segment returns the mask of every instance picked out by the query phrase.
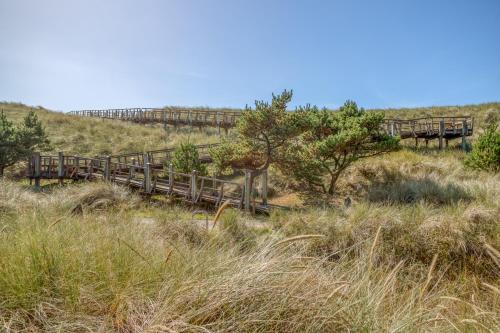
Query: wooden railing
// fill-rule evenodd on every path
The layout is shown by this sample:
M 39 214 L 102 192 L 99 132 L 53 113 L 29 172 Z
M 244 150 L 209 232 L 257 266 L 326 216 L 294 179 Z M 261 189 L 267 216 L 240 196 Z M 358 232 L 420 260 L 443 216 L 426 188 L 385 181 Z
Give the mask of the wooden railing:
M 227 129 L 235 126 L 238 119 L 241 115 L 241 111 L 199 109 L 167 108 L 127 108 L 125 109 L 85 110 L 68 112 L 71 114 L 86 117 L 96 117 L 131 121 L 139 123 L 157 123 L 170 124 L 175 126 L 180 125 L 188 125 L 201 127 L 205 126 L 209 126 Z M 386 119 L 383 124 L 382 128 L 387 134 L 395 136 L 398 135 L 403 139 L 414 138 L 423 138 L 427 139 L 444 138 L 453 138 L 464 137 L 472 135 L 474 122 L 472 117 L 468 116 L 462 116 L 458 117 L 428 117 L 409 119 Z
M 79 156 L 65 156 L 62 152 L 55 156 L 34 153 L 29 159 L 27 169 L 27 177 L 31 180 L 35 179 L 35 186 L 40 187 L 40 179 L 58 179 L 62 184 L 65 179 L 82 180 L 89 180 L 100 179 L 139 189 L 146 194 L 155 193 L 180 197 L 192 203 L 198 203 L 203 202 L 218 206 L 224 202 L 228 202 L 234 207 L 266 212 L 269 207 L 267 203 L 267 171 L 261 175 L 262 187 L 258 200 L 251 200 L 252 190 L 253 185 L 248 182 L 250 171 L 245 170 L 245 182 L 241 184 L 236 182 L 210 177 L 201 176 L 195 171 L 188 174 L 175 171 L 170 163 L 167 170 L 153 168 L 153 164 L 148 161 L 148 155 L 144 155 L 143 165 L 112 161 L 111 157 L 99 158 L 91 158 Z
M 131 164 L 144 165 L 145 158 L 152 164 L 154 168 L 161 168 L 170 161 L 171 161 L 173 152 L 175 151 L 175 148 L 165 148 L 163 149 L 147 151 L 146 153 L 136 152 L 110 156 L 112 162 Z M 210 148 L 218 146 L 220 144 L 215 143 L 213 144 L 196 145 L 200 161 L 207 163 L 211 161 L 209 153 Z
M 473 117 L 424 117 L 426 118 L 404 119 L 385 119 L 383 128 L 388 135 L 401 137 L 402 139 L 415 138 L 417 145 L 419 137 L 425 139 L 426 143 L 431 139 L 439 139 L 439 149 L 443 148 L 443 139 L 447 143 L 449 139 L 462 138 L 462 148 L 466 149 L 466 142 L 465 137 L 473 135 L 474 121 Z
M 231 111 L 227 110 L 221 111 L 198 109 L 178 108 L 126 108 L 122 109 L 86 110 L 70 111 L 69 114 L 85 117 L 96 117 L 100 118 L 124 120 L 140 123 L 158 123 L 174 125 L 187 125 L 201 127 L 207 126 L 227 129 L 235 126 L 236 122 L 241 113 L 238 111 Z

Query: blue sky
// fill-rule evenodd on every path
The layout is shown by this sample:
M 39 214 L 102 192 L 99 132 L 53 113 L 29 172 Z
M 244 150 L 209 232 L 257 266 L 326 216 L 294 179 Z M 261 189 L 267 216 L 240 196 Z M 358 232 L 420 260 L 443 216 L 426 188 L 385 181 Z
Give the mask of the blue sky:
M 59 0 L 0 0 L 0 100 L 17 101 L 59 110 L 137 106 L 152 107 L 167 105 L 243 107 L 257 99 L 269 99 L 272 92 L 294 89 L 293 105 L 310 103 L 320 106 L 336 107 L 351 98 L 363 107 L 390 107 L 468 104 L 500 100 L 500 0 L 454 1 L 381 1 L 320 1 L 166 0 L 87 0 L 83 1 Z

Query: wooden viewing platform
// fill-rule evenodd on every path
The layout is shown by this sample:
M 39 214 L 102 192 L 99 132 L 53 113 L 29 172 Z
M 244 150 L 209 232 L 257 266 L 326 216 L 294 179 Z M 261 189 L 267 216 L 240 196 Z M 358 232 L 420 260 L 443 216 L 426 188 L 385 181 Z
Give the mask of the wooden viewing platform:
M 197 109 L 167 108 L 127 108 L 123 109 L 85 110 L 68 112 L 70 114 L 85 117 L 93 117 L 122 120 L 145 124 L 149 123 L 152 124 L 157 123 L 166 125 L 181 126 L 208 127 L 214 127 L 227 130 L 235 126 L 238 119 L 241 115 L 240 111 L 221 110 L 221 111 Z M 419 139 L 424 139 L 427 145 L 429 140 L 435 139 L 439 139 L 439 147 L 443 148 L 443 140 L 447 143 L 449 139 L 462 138 L 463 142 L 463 146 L 465 146 L 465 137 L 473 135 L 474 122 L 473 118 L 469 116 L 460 116 L 458 117 L 426 117 L 410 119 L 385 119 L 382 128 L 387 134 L 394 136 L 398 136 L 402 139 L 415 138 L 417 144 Z
M 27 172 L 27 177 L 35 182 L 35 186 L 39 188 L 41 179 L 58 180 L 61 184 L 66 180 L 89 180 L 99 179 L 120 184 L 141 190 L 144 194 L 160 194 L 179 197 L 193 204 L 204 202 L 216 207 L 228 201 L 231 206 L 249 211 L 262 212 L 268 213 L 270 206 L 267 201 L 267 171 L 259 177 L 262 184 L 258 198 L 251 198 L 253 191 L 253 186 L 250 182 L 250 171 L 245 171 L 245 180 L 243 184 L 218 178 L 201 176 L 195 171 L 189 174 L 176 172 L 170 163 L 167 172 L 159 168 L 154 168 L 149 159 L 149 154 L 145 153 L 142 158 L 142 164 L 112 161 L 112 157 L 92 158 L 72 155 L 68 156 L 60 152 L 57 156 L 43 155 L 35 152 L 28 161 Z

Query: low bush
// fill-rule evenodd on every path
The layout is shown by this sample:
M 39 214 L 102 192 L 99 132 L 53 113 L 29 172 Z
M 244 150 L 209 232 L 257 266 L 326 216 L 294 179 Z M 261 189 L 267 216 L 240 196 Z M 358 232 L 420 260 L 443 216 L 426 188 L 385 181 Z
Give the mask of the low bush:
M 199 156 L 198 150 L 194 144 L 190 143 L 181 143 L 179 147 L 175 149 L 171 161 L 174 171 L 188 174 L 195 170 L 199 172 L 200 175 L 207 175 L 207 169 L 205 164 L 201 163 Z
M 479 137 L 477 141 L 473 146 L 472 151 L 465 162 L 467 166 L 472 168 L 496 172 L 500 171 L 500 131 L 496 128 L 498 128 L 497 124 L 490 124 Z

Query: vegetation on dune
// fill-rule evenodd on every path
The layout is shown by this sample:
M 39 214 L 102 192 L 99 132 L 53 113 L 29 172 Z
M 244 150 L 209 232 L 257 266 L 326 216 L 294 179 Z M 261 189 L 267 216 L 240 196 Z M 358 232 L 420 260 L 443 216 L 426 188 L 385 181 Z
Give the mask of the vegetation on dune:
M 55 112 L 39 107 L 35 108 L 16 103 L 0 103 L 0 108 L 10 121 L 19 122 L 31 111 L 33 110 L 45 127 L 46 133 L 52 144 L 52 149 L 48 151 L 54 153 L 62 151 L 68 154 L 79 154 L 84 156 L 111 155 L 160 149 L 176 147 L 180 142 L 189 141 L 195 144 L 210 143 L 217 142 L 219 137 L 215 129 L 207 129 L 203 131 L 193 130 L 189 128 L 182 128 L 176 129 L 169 127 L 165 130 L 161 125 L 144 125 L 121 121 L 92 118 L 77 117 L 59 112 Z
M 10 121 L 7 118 L 3 111 L 0 114 L 0 177 L 3 176 L 5 168 L 13 165 L 21 160 L 26 159 L 36 150 L 43 150 L 50 149 L 50 142 L 44 128 L 35 113 L 31 111 L 25 116 L 21 124 L 16 126 Z
M 189 210 L 173 206 L 155 208 L 141 203 L 137 196 L 122 187 L 99 183 L 54 187 L 50 195 L 33 192 L 16 183 L 3 181 L 0 187 L 0 326 L 6 331 L 116 331 L 120 332 L 221 331 L 279 332 L 302 331 L 445 331 L 457 329 L 461 331 L 497 331 L 500 327 L 497 258 L 494 250 L 500 247 L 498 224 L 498 176 L 481 172 L 468 176 L 459 170 L 456 175 L 445 175 L 448 181 L 457 180 L 470 197 L 467 201 L 438 205 L 433 203 L 429 194 L 417 202 L 374 202 L 359 199 L 351 207 L 325 210 L 312 208 L 302 212 L 277 211 L 271 217 L 270 225 L 233 210 L 224 211 L 219 224 L 211 231 L 193 221 Z M 407 176 L 417 168 L 421 177 L 425 173 L 418 165 L 428 163 L 417 154 L 395 153 L 394 159 L 410 160 L 398 170 Z M 460 167 L 460 161 L 443 157 L 433 172 L 446 174 L 448 166 Z M 389 169 L 399 164 L 385 158 L 375 160 Z M 366 184 L 379 176 L 373 175 Z
M 340 175 L 356 161 L 364 158 L 371 157 L 392 151 L 398 148 L 399 139 L 388 135 L 380 131 L 384 117 L 384 113 L 368 113 L 357 107 L 356 103 L 348 101 L 335 113 L 324 110 L 319 110 L 315 107 L 300 108 L 297 112 L 306 124 L 305 129 L 295 140 L 291 141 L 281 153 L 282 157 L 279 166 L 284 170 L 288 170 L 295 178 L 308 184 L 310 188 L 319 188 L 325 193 L 334 194 L 336 185 Z
M 193 171 L 197 171 L 201 175 L 206 175 L 207 171 L 206 165 L 201 162 L 199 158 L 198 150 L 194 144 L 187 142 L 181 142 L 179 146 L 174 150 L 171 161 L 173 169 L 178 172 L 189 174 Z
M 381 154 L 397 149 L 399 140 L 386 134 L 381 130 L 384 114 L 380 112 L 366 112 L 350 100 L 335 113 L 324 109 L 320 111 L 317 107 L 300 107 L 294 112 L 287 112 L 287 105 L 291 100 L 293 92 L 285 90 L 281 95 L 273 95 L 271 103 L 256 100 L 255 109 L 247 108 L 238 120 L 236 129 L 237 133 L 235 140 L 226 141 L 220 146 L 211 150 L 214 163 L 221 173 L 230 167 L 254 170 L 251 176 L 256 177 L 262 170 L 267 170 L 272 163 L 289 173 L 298 180 L 306 183 L 309 189 L 320 189 L 325 193 L 332 195 L 339 177 L 351 164 L 357 160 Z
M 492 122 L 479 137 L 475 144 L 471 153 L 466 160 L 466 164 L 472 168 L 495 171 L 500 171 L 500 130 L 497 129 L 498 125 Z
M 102 182 L 47 186 L 40 193 L 19 182 L 0 180 L 0 327 L 1 331 L 114 332 L 359 332 L 395 332 L 500 331 L 500 173 L 470 168 L 462 162 L 468 155 L 459 150 L 449 149 L 444 151 L 422 148 L 406 148 L 359 160 L 343 170 L 335 185 L 336 196 L 329 207 L 310 206 L 301 210 L 274 211 L 269 218 L 251 216 L 233 209 L 225 209 L 214 227 L 208 226 L 186 207 L 151 198 L 148 202 L 126 188 Z M 278 104 L 262 104 L 246 116 L 248 131 L 254 123 L 271 135 L 269 143 L 256 137 L 234 144 L 227 142 L 213 156 L 218 170 L 257 157 L 254 170 L 284 159 L 281 153 L 290 143 L 280 143 L 279 134 L 302 141 L 319 151 L 326 146 L 337 154 L 338 141 L 327 136 L 338 129 L 331 124 L 346 111 L 356 130 L 362 123 L 375 124 L 378 120 L 378 113 L 362 112 L 352 103 L 332 118 L 313 108 L 301 110 L 309 115 L 300 119 L 282 112 L 290 96 L 284 94 Z M 40 109 L 35 112 L 46 126 L 48 135 L 56 149 L 87 154 L 101 154 L 105 148 L 114 152 L 137 151 L 158 148 L 158 139 L 170 147 L 188 138 L 187 132 L 166 134 L 163 128 L 94 119 L 81 119 Z M 292 168 L 279 170 L 272 168 L 270 178 L 278 191 L 283 188 L 300 188 L 304 179 L 292 177 Z M 494 104 L 459 108 L 455 111 L 479 110 L 478 119 L 496 122 Z M 18 122 L 25 116 L 28 108 L 10 103 L 6 112 L 8 119 Z M 179 162 L 191 170 L 193 153 L 190 144 L 179 150 Z M 327 130 L 319 140 L 307 141 L 311 123 Z M 192 133 L 189 142 L 200 143 L 216 137 Z M 475 149 L 493 141 L 488 131 L 485 136 L 472 144 Z M 349 205 L 341 204 L 344 197 L 350 197 Z M 283 127 L 289 122 L 296 124 L 289 130 Z M 80 132 L 83 138 L 73 139 Z

